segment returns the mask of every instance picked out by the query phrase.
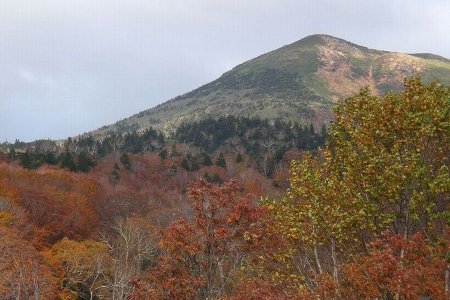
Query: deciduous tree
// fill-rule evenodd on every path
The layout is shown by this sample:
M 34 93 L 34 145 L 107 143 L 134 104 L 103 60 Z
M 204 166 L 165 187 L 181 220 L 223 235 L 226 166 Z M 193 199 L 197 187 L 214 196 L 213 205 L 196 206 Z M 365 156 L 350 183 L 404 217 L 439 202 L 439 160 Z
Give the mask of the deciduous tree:
M 184 293 L 189 298 L 195 295 L 207 299 L 215 298 L 229 293 L 240 267 L 245 260 L 252 240 L 246 237 L 256 228 L 262 214 L 262 209 L 253 203 L 253 196 L 242 194 L 236 181 L 231 180 L 218 187 L 201 179 L 194 182 L 189 186 L 188 191 L 194 210 L 194 218 L 190 222 L 182 219 L 174 222 L 169 226 L 161 242 L 161 246 L 165 253 L 152 273 L 146 286 L 150 294 L 156 294 L 161 298 L 167 299 Z M 162 271 L 164 267 L 166 271 Z

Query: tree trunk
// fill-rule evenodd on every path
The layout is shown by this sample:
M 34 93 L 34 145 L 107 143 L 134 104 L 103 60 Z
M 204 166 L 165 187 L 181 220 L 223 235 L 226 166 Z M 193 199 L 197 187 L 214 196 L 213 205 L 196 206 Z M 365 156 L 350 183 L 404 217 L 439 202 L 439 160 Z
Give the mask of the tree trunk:
M 317 246 L 316 244 L 314 247 L 314 252 L 316 264 L 318 271 L 319 274 L 322 274 L 322 268 L 319 258 Z
M 447 293 L 449 292 L 450 278 L 450 264 L 447 264 L 447 267 L 445 271 L 445 292 Z
M 331 241 L 331 254 L 333 265 L 333 277 L 337 285 L 339 285 L 338 270 L 338 263 L 336 251 L 336 242 L 335 238 L 332 238 Z

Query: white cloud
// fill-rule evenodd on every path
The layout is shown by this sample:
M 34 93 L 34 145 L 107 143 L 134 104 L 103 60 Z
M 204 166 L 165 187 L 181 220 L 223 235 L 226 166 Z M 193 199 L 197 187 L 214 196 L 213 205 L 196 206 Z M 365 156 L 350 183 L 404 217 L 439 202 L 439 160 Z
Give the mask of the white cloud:
M 29 71 L 25 70 L 20 70 L 18 73 L 19 78 L 21 79 L 33 87 L 52 89 L 56 88 L 57 84 L 55 80 L 49 76 L 43 75 L 38 75 L 38 76 Z

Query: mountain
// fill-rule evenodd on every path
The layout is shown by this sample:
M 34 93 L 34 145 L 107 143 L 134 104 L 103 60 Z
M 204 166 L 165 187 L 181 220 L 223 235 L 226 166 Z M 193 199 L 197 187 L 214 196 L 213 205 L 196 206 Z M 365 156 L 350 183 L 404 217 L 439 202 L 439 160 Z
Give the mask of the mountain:
M 286 121 L 291 120 L 306 124 L 312 123 L 316 125 L 329 122 L 332 117 L 331 108 L 336 101 L 357 91 L 362 87 L 367 86 L 380 95 L 388 91 L 401 89 L 405 76 L 421 76 L 424 81 L 439 80 L 450 85 L 450 60 L 440 56 L 426 53 L 408 54 L 376 50 L 357 45 L 344 40 L 327 35 L 311 35 L 296 42 L 262 55 L 237 66 L 214 81 L 164 103 L 108 126 L 103 127 L 93 132 L 94 135 L 103 135 L 109 132 L 124 132 L 132 130 L 140 131 L 150 127 L 157 128 L 167 133 L 173 132 L 181 123 L 199 120 L 209 116 L 215 118 L 228 115 L 274 119 L 281 118 Z

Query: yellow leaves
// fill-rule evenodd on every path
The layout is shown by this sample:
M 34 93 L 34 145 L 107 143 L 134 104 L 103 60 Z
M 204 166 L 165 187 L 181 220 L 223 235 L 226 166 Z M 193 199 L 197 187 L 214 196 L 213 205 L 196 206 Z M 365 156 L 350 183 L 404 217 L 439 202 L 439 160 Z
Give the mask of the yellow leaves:
M 14 218 L 12 214 L 8 212 L 0 211 L 0 226 L 8 226 L 13 222 Z
M 434 84 L 423 86 L 417 78 L 405 82 L 405 91 L 399 94 L 391 93 L 381 98 L 372 96 L 367 89 L 339 103 L 334 111 L 336 119 L 329 129 L 329 140 L 323 154 L 305 154 L 301 160 L 292 161 L 290 167 L 290 187 L 283 198 L 277 201 L 266 199 L 261 202 L 266 208 L 276 231 L 290 244 L 282 252 L 271 256 L 272 260 L 285 266 L 273 272 L 272 278 L 292 282 L 296 279 L 289 277 L 296 272 L 291 269 L 295 255 L 314 261 L 313 248 L 328 249 L 334 244 L 337 252 L 348 253 L 351 247 L 361 247 L 361 236 L 368 238 L 396 224 L 399 228 L 412 227 L 416 230 L 421 230 L 436 220 L 450 222 L 449 212 L 450 174 L 449 170 L 450 120 L 450 90 Z M 299 286 L 303 284 L 302 279 L 298 276 Z
M 450 174 L 449 169 L 447 166 L 443 165 L 439 170 L 437 175 L 434 179 L 433 181 L 429 182 L 429 186 L 432 193 L 436 194 L 437 193 L 449 193 L 450 191 Z
M 276 231 L 280 233 L 286 238 L 294 242 L 299 242 L 306 247 L 311 247 L 317 244 L 323 244 L 333 237 L 342 242 L 347 239 L 352 239 L 352 233 L 355 229 L 354 225 L 364 218 L 358 218 L 357 209 L 354 205 L 349 205 L 348 196 L 342 183 L 328 161 L 325 156 L 314 157 L 307 153 L 301 161 L 292 161 L 290 172 L 290 187 L 286 193 L 286 196 L 277 202 L 264 201 L 268 208 L 269 213 L 276 225 Z
M 444 193 L 446 184 L 440 168 L 448 164 L 448 146 L 450 142 L 449 112 L 450 96 L 449 89 L 436 84 L 424 85 L 416 78 L 405 80 L 405 91 L 399 94 L 391 93 L 381 98 L 373 97 L 366 91 L 362 91 L 358 94 L 339 103 L 336 109 L 336 120 L 329 130 L 329 146 L 326 150 L 331 158 L 329 162 L 340 175 L 341 183 L 347 187 L 350 197 L 358 197 L 364 193 L 365 198 L 359 198 L 363 206 L 371 207 L 371 212 L 366 218 L 379 218 L 378 225 L 386 225 L 391 216 L 402 215 L 398 211 L 401 201 L 409 203 L 406 208 L 402 205 L 402 210 L 408 209 L 413 213 L 409 214 L 418 221 L 417 214 L 413 211 L 420 211 L 425 201 L 435 201 L 433 197 L 429 197 L 430 192 Z
M 77 299 L 77 295 L 70 291 L 66 289 L 63 290 L 63 291 L 59 293 L 59 298 L 60 296 L 61 300 L 75 300 Z
M 96 261 L 107 256 L 107 246 L 103 243 L 90 240 L 87 240 L 79 242 L 64 238 L 45 253 L 46 260 L 61 276 L 68 277 L 76 276 L 78 279 L 70 278 L 74 280 L 86 280 L 94 271 L 96 265 Z

